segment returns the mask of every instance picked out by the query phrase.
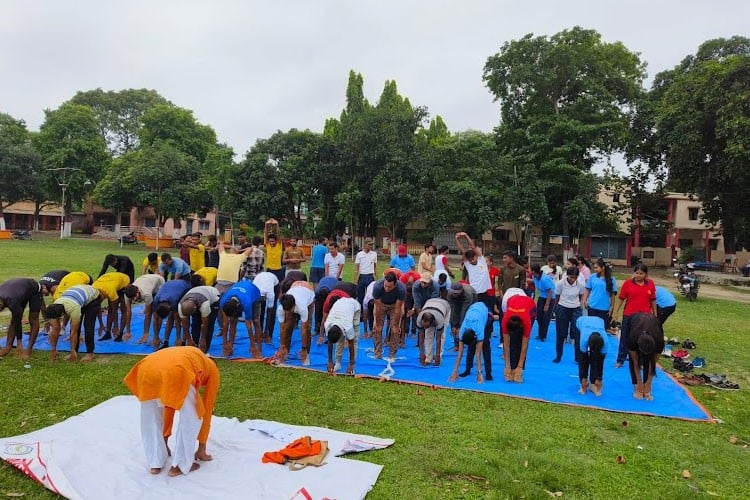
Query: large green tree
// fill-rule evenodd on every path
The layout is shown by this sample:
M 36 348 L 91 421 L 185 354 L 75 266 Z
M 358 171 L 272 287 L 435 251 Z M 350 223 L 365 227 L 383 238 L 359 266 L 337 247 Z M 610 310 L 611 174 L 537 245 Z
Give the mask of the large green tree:
M 24 122 L 0 112 L 0 177 L 1 181 L 0 186 L 0 229 L 5 229 L 4 209 L 15 202 L 32 199 L 38 187 L 38 180 L 36 176 L 40 173 L 41 158 L 32 143 L 31 136 L 27 130 Z
M 70 102 L 92 107 L 99 126 L 100 133 L 105 140 L 110 153 L 114 156 L 118 156 L 134 150 L 139 146 L 139 133 L 143 123 L 143 117 L 146 112 L 157 104 L 172 104 L 154 90 L 144 89 L 128 89 L 117 91 L 106 91 L 99 88 L 83 92 L 77 92 Z
M 73 203 L 80 203 L 86 196 L 90 183 L 96 184 L 103 176 L 110 158 L 105 142 L 101 135 L 93 110 L 87 106 L 65 102 L 57 110 L 45 110 L 45 120 L 40 129 L 39 133 L 34 136 L 34 144 L 41 155 L 46 172 L 38 181 L 49 186 L 64 185 L 67 193 L 65 203 L 65 213 L 69 214 Z M 62 191 L 57 192 L 62 198 Z
M 738 234 L 745 236 L 750 212 L 750 201 L 746 186 L 750 185 L 750 149 L 747 144 L 750 133 L 750 39 L 743 37 L 710 40 L 702 44 L 695 55 L 688 56 L 677 66 L 656 76 L 651 92 L 651 121 L 654 125 L 655 148 L 644 150 L 650 153 L 647 157 L 655 169 L 666 168 L 669 187 L 697 194 L 703 203 L 703 216 L 706 222 L 721 225 L 724 239 L 724 248 L 727 258 L 733 258 L 736 248 Z M 643 142 L 648 143 L 652 136 L 645 136 Z
M 520 39 L 505 43 L 497 54 L 488 58 L 484 70 L 484 81 L 501 106 L 501 121 L 495 132 L 500 152 L 514 169 L 513 179 L 532 184 L 524 196 L 534 196 L 533 202 L 523 207 L 509 207 L 509 215 L 530 211 L 538 203 L 545 205 L 531 222 L 543 224 L 547 232 L 571 233 L 571 211 L 579 204 L 571 202 L 584 194 L 582 183 L 588 180 L 586 175 L 594 164 L 625 147 L 634 110 L 641 95 L 645 66 L 636 54 L 630 51 L 621 42 L 608 43 L 595 31 L 576 27 L 548 37 L 529 34 Z

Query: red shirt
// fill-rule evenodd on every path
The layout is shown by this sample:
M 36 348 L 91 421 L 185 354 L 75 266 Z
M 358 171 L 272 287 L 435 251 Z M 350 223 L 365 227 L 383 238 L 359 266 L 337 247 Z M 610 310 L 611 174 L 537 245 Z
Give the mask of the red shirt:
M 624 316 L 629 316 L 638 313 L 652 313 L 651 302 L 655 300 L 656 293 L 654 282 L 650 280 L 646 279 L 642 285 L 638 285 L 632 278 L 623 283 L 619 294 L 619 298 L 626 301 L 623 313 Z
M 487 296 L 496 296 L 495 285 L 500 274 L 499 268 L 493 265 L 488 268 L 491 286 L 487 291 Z
M 419 281 L 421 277 L 420 273 L 419 273 L 415 271 L 408 271 L 410 272 L 403 273 L 399 278 L 402 283 L 406 285 L 410 279 L 408 278 L 412 278 L 412 282 L 415 283 Z
M 536 316 L 536 305 L 533 299 L 525 295 L 515 295 L 508 300 L 507 305 L 507 309 L 503 316 L 501 327 L 502 334 L 508 334 L 507 324 L 511 317 L 516 316 L 520 318 L 523 325 L 523 338 L 530 338 L 532 326 Z
M 350 295 L 344 291 L 339 289 L 335 289 L 330 292 L 326 298 L 324 302 L 322 310 L 323 314 L 328 314 L 332 306 L 331 301 L 332 297 L 346 298 L 350 298 Z

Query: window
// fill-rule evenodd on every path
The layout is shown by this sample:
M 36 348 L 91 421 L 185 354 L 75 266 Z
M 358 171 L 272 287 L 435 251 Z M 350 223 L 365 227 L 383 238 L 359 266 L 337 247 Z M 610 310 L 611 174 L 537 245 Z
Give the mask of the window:
M 154 218 L 146 218 L 144 222 L 145 227 L 156 227 L 156 219 Z
M 680 238 L 679 241 L 679 247 L 682 249 L 688 248 L 693 246 L 693 240 L 691 239 L 686 239 Z
M 699 208 L 697 207 L 688 207 L 688 216 L 689 220 L 693 221 L 697 221 L 698 219 Z
M 709 239 L 709 246 L 712 251 L 714 251 L 718 250 L 718 244 L 719 240 L 717 239 Z
M 497 229 L 492 231 L 492 236 L 493 240 L 500 241 L 509 241 L 510 239 L 510 230 L 501 229 Z
M 198 225 L 199 231 L 204 232 L 209 231 L 210 229 L 210 221 L 206 220 L 200 220 Z
M 619 203 L 620 201 L 620 194 L 618 193 L 614 194 L 613 193 L 612 199 L 613 197 L 613 203 Z

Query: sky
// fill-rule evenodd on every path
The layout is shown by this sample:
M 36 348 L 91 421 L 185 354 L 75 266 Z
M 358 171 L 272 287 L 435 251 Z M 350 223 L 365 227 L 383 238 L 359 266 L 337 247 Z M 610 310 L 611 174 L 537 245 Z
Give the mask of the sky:
M 37 130 L 44 119 L 44 109 L 55 109 L 79 91 L 152 88 L 176 105 L 192 110 L 198 121 L 214 128 L 220 141 L 230 145 L 240 159 L 256 141 L 293 128 L 321 131 L 327 117 L 338 117 L 345 104 L 345 91 L 350 69 L 363 74 L 366 99 L 375 104 L 386 80 L 396 80 L 400 93 L 414 105 L 426 106 L 431 116 L 441 115 L 452 132 L 471 129 L 489 132 L 499 123 L 499 107 L 481 80 L 486 59 L 498 52 L 503 43 L 531 33 L 548 36 L 577 25 L 600 32 L 606 42 L 621 41 L 648 63 L 648 86 L 655 73 L 675 66 L 707 39 L 749 34 L 750 4 L 747 0 L 629 0 L 508 1 L 386 0 L 275 0 L 0 0 L 0 110 L 26 122 L 30 130 Z

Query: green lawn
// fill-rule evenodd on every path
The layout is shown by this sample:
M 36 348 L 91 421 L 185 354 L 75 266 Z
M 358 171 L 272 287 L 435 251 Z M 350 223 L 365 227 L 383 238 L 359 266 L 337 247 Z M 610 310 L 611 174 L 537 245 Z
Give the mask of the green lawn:
M 678 308 L 667 324 L 667 335 L 694 339 L 698 345 L 696 353 L 709 359 L 706 372 L 724 373 L 743 387 L 737 393 L 698 387 L 693 393 L 723 423 L 707 424 L 590 410 L 462 391 L 432 390 L 417 386 L 373 381 L 218 360 L 223 380 L 215 414 L 243 419 L 258 418 L 326 427 L 396 439 L 393 447 L 351 457 L 384 465 L 381 476 L 368 498 L 379 499 L 407 498 L 550 498 L 549 492 L 563 492 L 563 498 L 748 498 L 747 469 L 750 435 L 750 369 L 750 305 L 701 298 L 693 304 L 679 299 Z M 0 437 L 23 433 L 61 421 L 111 397 L 128 393 L 120 381 L 136 359 L 128 356 L 101 356 L 91 365 L 46 362 L 46 353 L 35 353 L 29 370 L 15 357 L 0 360 L 0 385 L 3 389 Z M 36 277 L 56 267 L 97 273 L 107 252 L 131 254 L 137 268 L 147 249 L 127 247 L 121 250 L 115 243 L 83 240 L 0 241 L 0 281 L 16 275 Z M 53 497 L 10 466 L 0 464 L 0 496 L 24 492 L 24 498 L 49 498 Z M 344 276 L 351 277 L 352 266 L 348 263 Z M 625 464 L 615 463 L 618 455 L 625 457 Z M 683 469 L 691 472 L 689 480 L 682 477 Z

